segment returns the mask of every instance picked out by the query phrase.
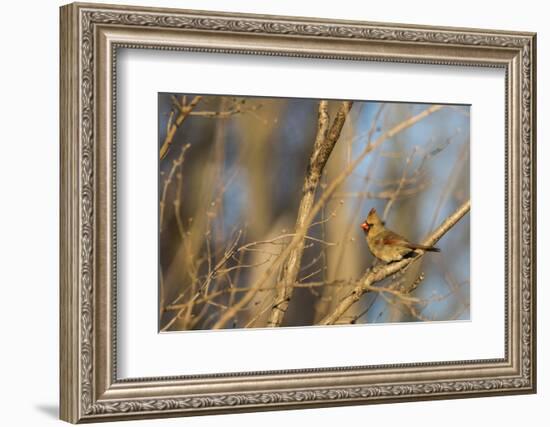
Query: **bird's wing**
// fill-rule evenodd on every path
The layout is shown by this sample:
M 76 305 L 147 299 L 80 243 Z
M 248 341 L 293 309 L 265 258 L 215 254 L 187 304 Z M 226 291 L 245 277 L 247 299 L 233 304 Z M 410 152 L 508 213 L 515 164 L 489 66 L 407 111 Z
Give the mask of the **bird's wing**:
M 382 243 L 386 245 L 392 245 L 408 247 L 410 243 L 403 237 L 396 233 L 389 230 L 387 230 L 383 233 L 382 234 L 381 239 L 381 243 Z

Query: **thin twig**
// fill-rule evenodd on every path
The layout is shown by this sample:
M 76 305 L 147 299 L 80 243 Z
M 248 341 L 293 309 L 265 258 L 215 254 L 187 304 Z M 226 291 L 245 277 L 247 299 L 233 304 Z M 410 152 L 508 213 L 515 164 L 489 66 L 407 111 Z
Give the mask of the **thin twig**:
M 384 209 L 382 216 L 382 221 L 386 221 L 390 210 L 393 204 L 399 195 L 402 189 L 404 184 L 407 177 L 408 168 L 412 162 L 412 160 L 417 151 L 418 147 L 415 146 L 410 156 L 406 158 L 405 165 L 403 171 L 402 176 L 397 187 L 388 201 Z
M 168 191 L 174 177 L 179 169 L 181 174 L 181 167 L 183 163 L 185 156 L 186 151 L 190 148 L 191 144 L 187 144 L 182 147 L 181 152 L 177 159 L 173 161 L 173 164 L 168 176 L 165 180 L 163 185 L 163 189 L 160 202 L 159 223 L 160 232 L 164 231 L 163 230 L 164 218 L 164 213 L 166 205 L 166 202 Z
M 163 143 L 160 149 L 159 156 L 161 161 L 166 156 L 172 143 L 177 130 L 195 107 L 199 103 L 203 96 L 195 96 L 189 105 L 185 105 L 177 103 L 179 110 L 178 118 L 173 123 L 171 119 L 168 121 L 172 123 L 168 130 L 167 134 Z

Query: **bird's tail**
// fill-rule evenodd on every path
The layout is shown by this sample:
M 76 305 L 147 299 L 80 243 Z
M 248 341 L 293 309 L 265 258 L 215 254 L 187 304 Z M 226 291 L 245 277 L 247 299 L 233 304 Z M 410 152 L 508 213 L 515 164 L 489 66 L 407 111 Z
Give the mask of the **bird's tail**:
M 438 248 L 433 246 L 428 246 L 417 244 L 409 244 L 408 247 L 412 249 L 418 249 L 430 252 L 440 252 L 442 251 Z

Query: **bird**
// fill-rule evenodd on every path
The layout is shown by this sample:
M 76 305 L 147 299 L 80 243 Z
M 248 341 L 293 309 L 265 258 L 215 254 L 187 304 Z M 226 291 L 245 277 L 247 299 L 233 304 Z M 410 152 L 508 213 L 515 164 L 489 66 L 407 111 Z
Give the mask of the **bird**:
M 373 207 L 369 212 L 367 219 L 360 225 L 364 232 L 368 246 L 372 254 L 378 259 L 387 263 L 397 261 L 412 255 L 415 250 L 435 252 L 440 252 L 440 249 L 435 247 L 412 243 L 398 234 L 386 228 L 384 223 L 377 214 Z

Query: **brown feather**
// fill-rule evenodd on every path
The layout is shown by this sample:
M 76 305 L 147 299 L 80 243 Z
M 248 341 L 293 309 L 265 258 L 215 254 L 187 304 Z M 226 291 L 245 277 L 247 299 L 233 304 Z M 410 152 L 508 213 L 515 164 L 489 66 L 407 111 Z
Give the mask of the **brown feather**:
M 427 246 L 418 244 L 408 243 L 406 246 L 412 249 L 418 249 L 431 252 L 440 252 L 441 250 L 439 248 L 431 246 Z

